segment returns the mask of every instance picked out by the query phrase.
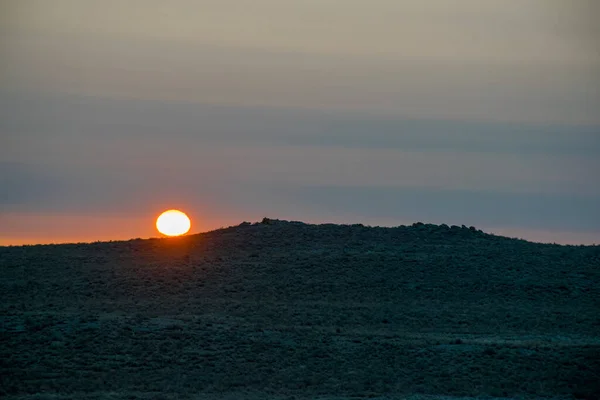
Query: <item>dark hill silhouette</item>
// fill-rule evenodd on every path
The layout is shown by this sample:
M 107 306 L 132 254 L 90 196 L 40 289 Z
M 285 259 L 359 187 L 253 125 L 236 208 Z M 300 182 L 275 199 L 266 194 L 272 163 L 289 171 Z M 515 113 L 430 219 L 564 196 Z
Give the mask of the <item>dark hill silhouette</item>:
M 417 396 L 421 394 L 468 396 L 597 398 L 600 388 L 600 246 L 566 246 L 535 243 L 487 234 L 473 228 L 425 224 L 387 228 L 332 224 L 314 225 L 266 219 L 260 222 L 177 238 L 82 244 L 0 247 L 0 394 L 23 398 L 36 393 L 55 393 L 88 398 L 332 398 Z

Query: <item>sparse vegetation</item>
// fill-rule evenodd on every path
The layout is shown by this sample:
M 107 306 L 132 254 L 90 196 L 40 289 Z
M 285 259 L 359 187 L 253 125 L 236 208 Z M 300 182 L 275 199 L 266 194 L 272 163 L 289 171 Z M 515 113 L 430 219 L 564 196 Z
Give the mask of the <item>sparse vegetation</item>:
M 566 246 L 537 244 L 483 233 L 475 228 L 418 223 L 393 229 L 358 225 L 312 225 L 268 219 L 188 237 L 82 244 L 0 248 L 0 396 L 17 399 L 84 398 L 98 399 L 211 398 L 392 398 L 429 395 L 596 399 L 600 390 L 600 246 Z

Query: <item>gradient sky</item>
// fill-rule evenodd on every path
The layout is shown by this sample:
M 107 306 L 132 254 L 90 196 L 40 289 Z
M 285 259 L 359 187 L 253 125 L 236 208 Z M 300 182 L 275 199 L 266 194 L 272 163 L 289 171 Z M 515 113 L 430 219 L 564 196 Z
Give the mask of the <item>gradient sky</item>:
M 0 1 L 0 245 L 121 239 L 157 236 L 153 221 L 164 208 L 180 208 L 192 216 L 194 233 L 268 217 L 316 222 L 360 223 L 391 226 L 421 222 L 473 225 L 485 231 L 537 241 L 567 243 L 600 243 L 600 56 L 599 3 L 594 0 L 368 0 L 175 0 L 36 0 Z

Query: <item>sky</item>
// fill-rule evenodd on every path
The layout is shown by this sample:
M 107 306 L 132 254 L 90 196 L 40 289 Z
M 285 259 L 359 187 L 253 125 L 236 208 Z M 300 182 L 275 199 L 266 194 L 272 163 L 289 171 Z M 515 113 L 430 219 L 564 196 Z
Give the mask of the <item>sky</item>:
M 75 242 L 156 237 L 155 219 L 164 209 L 179 208 L 192 217 L 192 232 L 201 232 L 267 217 L 316 223 L 328 222 L 391 226 L 420 222 L 474 226 L 483 231 L 535 241 L 571 244 L 600 244 L 600 27 L 600 4 L 594 0 L 213 0 L 52 0 L 0 0 L 0 245 Z

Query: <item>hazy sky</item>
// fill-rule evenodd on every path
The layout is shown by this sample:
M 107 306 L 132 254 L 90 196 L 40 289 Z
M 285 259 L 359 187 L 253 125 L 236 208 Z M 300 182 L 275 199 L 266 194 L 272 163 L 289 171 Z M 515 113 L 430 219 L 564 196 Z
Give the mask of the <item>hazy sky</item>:
M 0 0 L 0 244 L 102 240 L 155 236 L 154 219 L 163 209 L 178 207 L 191 214 L 195 232 L 268 217 L 316 222 L 362 223 L 391 226 L 419 221 L 475 226 L 486 231 L 535 240 L 568 243 L 600 243 L 600 22 L 600 3 L 593 0 L 368 0 L 186 0 L 170 1 Z

